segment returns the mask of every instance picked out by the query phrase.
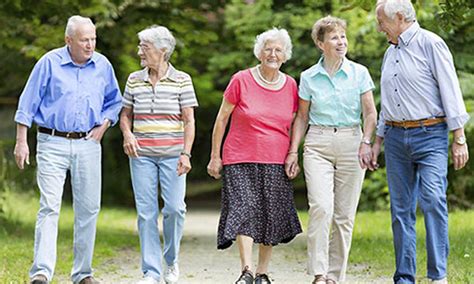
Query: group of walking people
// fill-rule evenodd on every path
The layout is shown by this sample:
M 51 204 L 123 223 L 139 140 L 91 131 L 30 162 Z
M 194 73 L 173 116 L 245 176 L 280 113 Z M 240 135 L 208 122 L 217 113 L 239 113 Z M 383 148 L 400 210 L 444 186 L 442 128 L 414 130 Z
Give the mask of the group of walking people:
M 309 222 L 307 231 L 308 271 L 315 284 L 344 282 L 346 273 L 354 223 L 365 171 L 378 169 L 377 159 L 383 143 L 390 196 L 396 268 L 393 278 L 395 283 L 416 283 L 416 208 L 418 203 L 425 217 L 427 252 L 427 277 L 434 283 L 447 283 L 447 258 L 449 250 L 446 194 L 448 158 L 448 132 L 453 131 L 452 156 L 455 169 L 463 168 L 469 159 L 463 126 L 468 119 L 450 51 L 440 37 L 420 27 L 416 20 L 414 8 L 409 0 L 378 0 L 375 11 L 379 31 L 385 33 L 390 44 L 383 59 L 381 82 L 381 108 L 378 120 L 372 91 L 375 87 L 367 68 L 346 58 L 348 46 L 346 21 L 329 15 L 315 22 L 311 32 L 312 39 L 322 55 L 315 64 L 301 73 L 299 87 L 293 78 L 279 70 L 292 57 L 292 42 L 287 30 L 275 28 L 265 31 L 255 38 L 254 52 L 259 64 L 234 74 L 226 88 L 213 130 L 211 155 L 207 169 L 210 176 L 223 179 L 221 211 L 217 237 L 217 249 L 225 249 L 237 242 L 242 266 L 236 284 L 271 283 L 268 271 L 273 246 L 289 242 L 302 231 L 295 207 L 291 180 L 300 173 L 299 146 L 303 139 L 303 165 L 309 204 Z M 119 112 L 124 152 L 129 156 L 132 184 L 137 211 L 143 278 L 137 283 L 177 283 L 179 278 L 178 257 L 185 215 L 186 174 L 191 170 L 191 151 L 195 134 L 194 109 L 198 104 L 190 75 L 178 70 L 169 62 L 176 42 L 170 31 L 163 26 L 152 26 L 138 33 L 138 54 L 143 69 L 130 74 L 122 98 L 111 63 L 95 50 L 95 27 L 89 18 L 73 15 L 68 21 L 65 34 L 66 46 L 48 52 L 36 64 L 21 96 L 15 119 L 17 126 L 16 161 L 21 170 L 28 161 L 27 129 L 34 123 L 38 125 L 36 157 L 37 161 L 37 180 L 41 196 L 35 231 L 34 261 L 30 272 L 31 284 L 50 283 L 54 273 L 59 212 L 66 172 L 71 171 L 74 213 L 74 258 L 71 279 L 74 283 L 97 283 L 92 274 L 92 261 L 97 217 L 100 207 L 101 169 L 101 139 L 108 127 L 117 123 Z M 159 215 L 158 194 L 163 198 L 163 249 L 161 245 L 157 220 Z M 254 271 L 252 248 L 254 243 L 259 245 L 258 262 Z

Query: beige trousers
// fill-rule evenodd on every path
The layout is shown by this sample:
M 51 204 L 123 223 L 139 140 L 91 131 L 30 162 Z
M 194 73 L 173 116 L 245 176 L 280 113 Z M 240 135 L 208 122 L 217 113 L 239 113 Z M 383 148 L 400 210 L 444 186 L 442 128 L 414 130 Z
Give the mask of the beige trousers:
M 308 237 L 307 244 L 308 248 L 308 274 L 316 275 L 320 274 L 337 281 L 344 281 L 346 272 L 355 216 L 365 172 L 360 166 L 358 160 L 358 151 L 362 135 L 360 127 L 336 128 L 331 127 L 311 126 L 306 137 L 304 147 L 304 173 L 308 192 L 309 212 Z

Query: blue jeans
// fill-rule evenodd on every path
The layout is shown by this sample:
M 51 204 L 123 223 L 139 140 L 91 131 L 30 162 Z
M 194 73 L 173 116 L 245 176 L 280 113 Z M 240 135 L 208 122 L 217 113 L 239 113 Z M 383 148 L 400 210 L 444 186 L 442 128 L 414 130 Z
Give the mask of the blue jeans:
M 37 181 L 40 192 L 40 208 L 38 212 L 35 230 L 34 261 L 30 271 L 30 277 L 40 274 L 45 275 L 50 281 L 53 277 L 56 260 L 56 246 L 58 231 L 58 222 L 64 185 L 67 171 L 70 170 L 71 176 L 74 214 L 74 241 L 73 245 L 74 253 L 73 267 L 71 273 L 71 280 L 75 283 L 92 274 L 92 262 L 96 230 L 96 222 L 100 208 L 101 186 L 101 147 L 99 143 L 93 140 L 77 139 L 70 139 L 38 133 L 37 138 Z
M 392 227 L 396 259 L 396 270 L 394 277 L 394 283 L 415 283 L 416 269 L 416 235 L 415 226 L 417 201 L 424 216 L 426 232 L 427 266 L 428 278 L 436 280 L 446 277 L 447 269 L 447 259 L 449 250 L 448 229 L 448 213 L 446 196 L 447 182 L 448 148 L 448 131 L 446 123 L 441 123 L 432 126 L 408 129 L 385 126 L 385 155 L 388 183 L 390 194 L 392 221 Z
M 150 276 L 159 281 L 162 274 L 162 255 L 160 237 L 158 226 L 159 205 L 158 204 L 158 183 L 160 184 L 161 192 L 161 196 L 164 202 L 164 206 L 162 210 L 163 218 L 163 228 L 164 248 L 163 255 L 165 260 L 168 265 L 172 265 L 178 261 L 179 248 L 183 230 L 184 220 L 186 210 L 185 197 L 185 175 L 177 176 L 177 165 L 179 157 L 145 157 L 130 158 L 131 175 L 138 217 L 138 226 L 141 250 L 142 271 L 145 276 Z

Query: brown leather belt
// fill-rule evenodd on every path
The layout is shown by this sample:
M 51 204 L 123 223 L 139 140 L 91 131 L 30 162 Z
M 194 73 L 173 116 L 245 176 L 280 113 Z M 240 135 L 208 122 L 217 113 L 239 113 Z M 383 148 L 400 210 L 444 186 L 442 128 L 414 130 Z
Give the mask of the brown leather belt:
M 57 136 L 66 138 L 71 139 L 80 139 L 85 137 L 89 134 L 86 132 L 63 132 L 52 129 L 47 128 L 43 127 L 38 127 L 38 132 L 48 134 L 53 136 Z
M 439 117 L 441 118 L 432 118 L 420 120 L 404 121 L 400 122 L 392 121 L 385 121 L 385 125 L 392 126 L 392 127 L 411 128 L 416 128 L 424 126 L 431 126 L 440 123 L 445 122 L 445 118 L 443 117 Z

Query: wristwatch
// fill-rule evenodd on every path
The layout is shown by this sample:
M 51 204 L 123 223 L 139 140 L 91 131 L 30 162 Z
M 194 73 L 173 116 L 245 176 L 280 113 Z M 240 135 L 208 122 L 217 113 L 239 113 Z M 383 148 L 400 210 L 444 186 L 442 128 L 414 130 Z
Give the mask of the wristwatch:
M 458 136 L 460 137 L 455 137 L 454 139 L 455 143 L 459 144 L 460 145 L 464 145 L 466 142 L 466 137 L 464 136 Z
M 371 140 L 368 138 L 363 138 L 361 141 L 361 143 L 369 145 L 372 145 Z
M 180 155 L 184 155 L 188 157 L 189 158 L 193 157 L 191 155 L 191 154 L 184 151 L 183 150 L 180 154 Z

